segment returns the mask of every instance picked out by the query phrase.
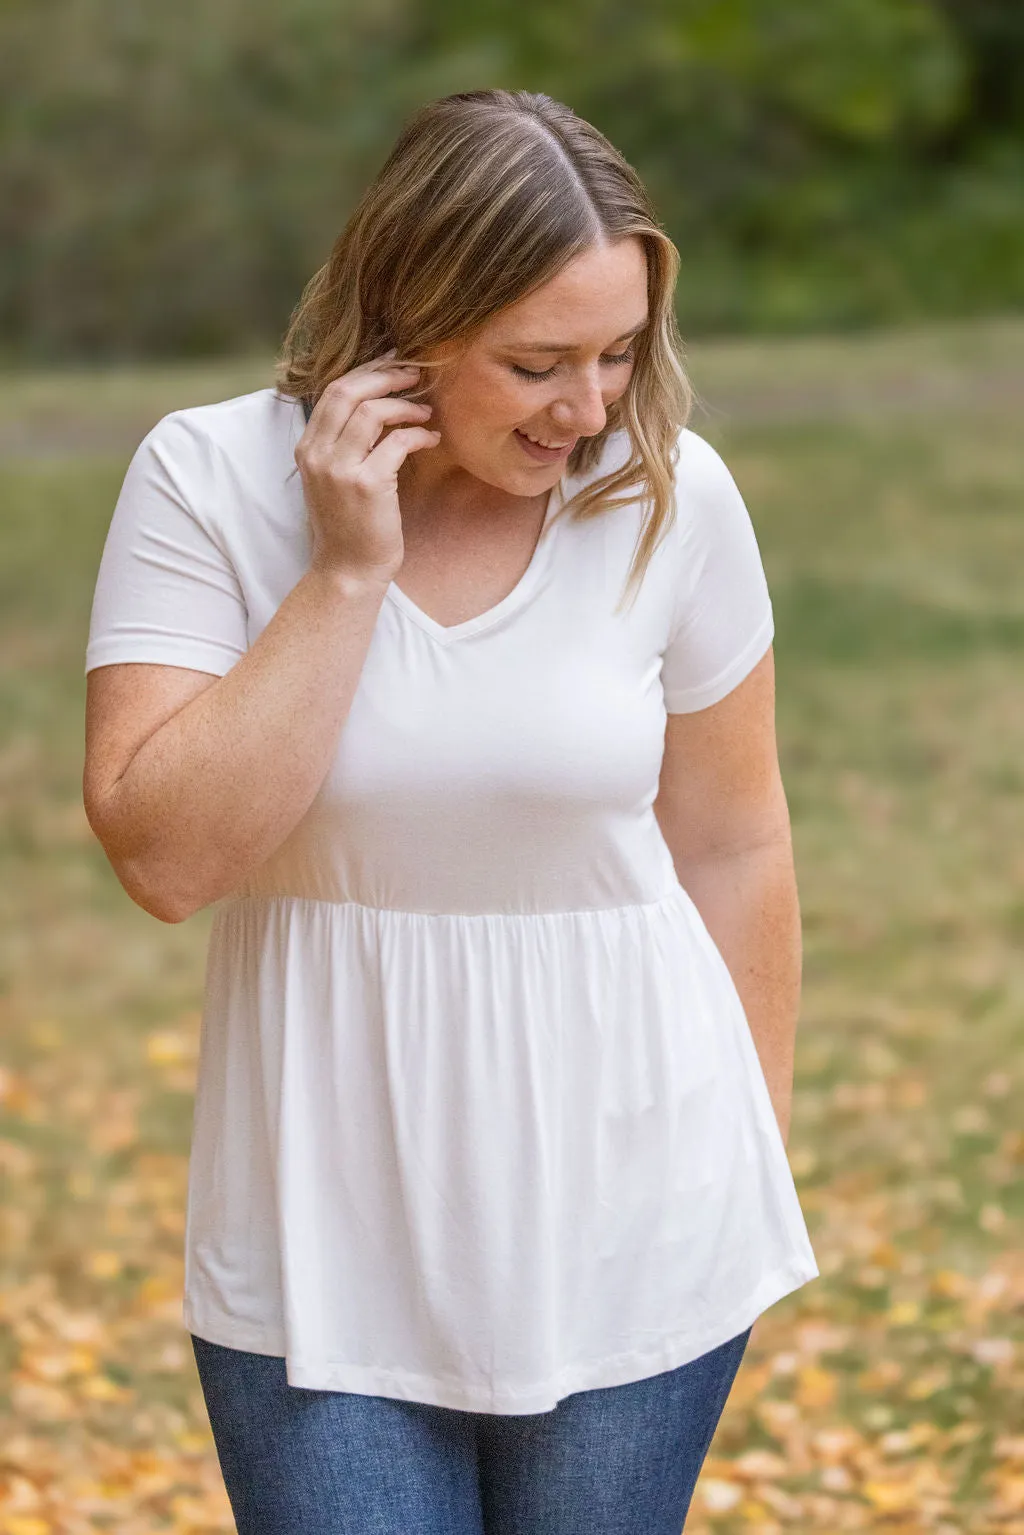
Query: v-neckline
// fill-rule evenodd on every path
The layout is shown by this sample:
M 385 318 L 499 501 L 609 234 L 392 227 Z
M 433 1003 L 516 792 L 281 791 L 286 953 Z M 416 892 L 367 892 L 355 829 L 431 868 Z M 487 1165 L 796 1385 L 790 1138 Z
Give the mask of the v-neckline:
M 565 502 L 564 475 L 551 490 L 540 533 L 528 566 L 513 589 L 496 604 L 482 613 L 455 625 L 443 625 L 426 613 L 392 580 L 386 589 L 385 596 L 398 609 L 441 645 L 446 645 L 489 628 L 520 608 L 536 590 L 543 574 L 549 566 L 561 521 L 556 515 Z M 305 422 L 310 420 L 312 404 L 308 398 L 300 396 L 299 401 Z
M 386 590 L 386 597 L 409 618 L 440 644 L 446 645 L 489 628 L 520 608 L 535 591 L 543 573 L 548 567 L 560 524 L 556 517 L 557 510 L 564 504 L 563 480 L 559 480 L 551 490 L 540 533 L 527 567 L 513 589 L 500 601 L 483 612 L 454 625 L 442 625 L 423 610 L 392 580 Z

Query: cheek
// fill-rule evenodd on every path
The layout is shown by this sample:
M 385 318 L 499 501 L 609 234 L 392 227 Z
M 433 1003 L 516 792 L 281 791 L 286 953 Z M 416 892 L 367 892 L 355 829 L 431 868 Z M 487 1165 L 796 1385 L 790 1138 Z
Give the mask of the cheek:
M 540 396 L 543 386 L 525 386 L 511 376 L 487 373 L 474 380 L 473 384 L 460 390 L 457 419 L 460 429 L 475 436 L 507 433 L 522 422 L 529 419 L 543 402 Z
M 628 390 L 633 374 L 633 369 L 623 370 L 625 377 L 618 377 L 604 392 L 605 405 L 610 405 L 624 396 Z
M 542 382 L 532 383 L 521 380 L 504 368 L 489 366 L 476 367 L 464 364 L 455 380 L 433 395 L 434 423 L 444 430 L 453 446 L 458 442 L 471 443 L 506 435 L 522 423 L 530 420 L 549 403 L 552 385 Z
M 504 371 L 490 374 L 487 379 L 481 381 L 480 404 L 493 428 L 508 430 L 527 419 L 536 411 L 538 400 L 538 390 L 541 386 L 525 384 L 509 373 Z

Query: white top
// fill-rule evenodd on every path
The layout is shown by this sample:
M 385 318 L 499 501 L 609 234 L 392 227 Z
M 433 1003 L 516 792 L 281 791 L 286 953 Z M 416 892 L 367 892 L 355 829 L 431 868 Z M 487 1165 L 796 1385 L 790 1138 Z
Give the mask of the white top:
M 818 1272 L 748 1023 L 726 965 L 677 875 L 654 813 L 667 714 L 709 707 L 744 679 L 773 639 L 772 609 L 751 521 L 730 473 L 711 445 L 688 429 L 680 437 L 675 520 L 631 609 L 615 614 L 643 516 L 636 501 L 581 523 L 554 516 L 579 481 L 556 486 L 532 561 L 513 591 L 485 613 L 446 628 L 390 584 L 332 764 L 311 807 L 277 851 L 213 909 L 188 1189 L 184 1321 L 190 1332 L 223 1345 L 286 1357 L 288 1382 L 506 1415 L 544 1412 L 572 1391 L 620 1384 L 674 1368 L 727 1340 Z M 148 661 L 225 674 L 260 633 L 311 561 L 311 541 L 294 448 L 305 427 L 301 405 L 269 389 L 164 416 L 135 452 L 113 514 L 96 586 L 85 666 Z M 614 435 L 594 476 L 625 456 L 625 437 Z

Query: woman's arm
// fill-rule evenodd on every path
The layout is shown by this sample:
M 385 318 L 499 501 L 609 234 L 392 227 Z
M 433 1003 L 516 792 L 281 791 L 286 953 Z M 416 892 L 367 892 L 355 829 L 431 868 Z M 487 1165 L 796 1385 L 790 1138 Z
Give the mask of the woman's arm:
M 84 799 L 87 816 L 127 893 L 154 916 L 174 923 L 232 890 L 279 846 L 306 812 L 326 774 L 357 688 L 381 603 L 405 554 L 396 475 L 409 454 L 436 445 L 438 433 L 402 421 L 425 422 L 431 407 L 392 394 L 416 381 L 418 369 L 394 364 L 388 355 L 352 369 L 325 386 L 295 449 L 312 535 L 312 562 L 251 646 L 223 676 L 179 666 L 138 662 L 97 666 L 88 673 Z M 168 514 L 179 503 L 177 490 L 168 501 Z
M 358 683 L 387 582 L 313 568 L 298 581 L 249 650 L 223 677 L 174 666 L 136 663 L 101 666 L 88 672 L 83 797 L 88 818 L 127 894 L 151 914 L 170 923 L 180 921 L 232 889 L 279 846 L 308 808 L 325 776 Z
M 778 762 L 774 715 L 774 656 L 770 648 L 745 679 L 720 702 L 697 712 L 669 714 L 656 812 L 680 881 L 693 900 L 729 970 L 745 1010 L 784 1140 L 789 1136 L 795 1039 L 801 992 L 802 944 L 790 820 Z

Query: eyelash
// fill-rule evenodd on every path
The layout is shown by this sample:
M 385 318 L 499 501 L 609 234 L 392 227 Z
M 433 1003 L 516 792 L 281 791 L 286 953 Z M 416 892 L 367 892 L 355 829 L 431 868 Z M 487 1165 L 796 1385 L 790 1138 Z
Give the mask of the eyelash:
M 540 372 L 529 370 L 513 363 L 511 370 L 519 376 L 531 381 L 542 381 L 552 376 L 557 365 Z M 622 365 L 633 360 L 634 354 L 631 348 L 621 354 L 606 356 L 604 360 L 614 365 Z

